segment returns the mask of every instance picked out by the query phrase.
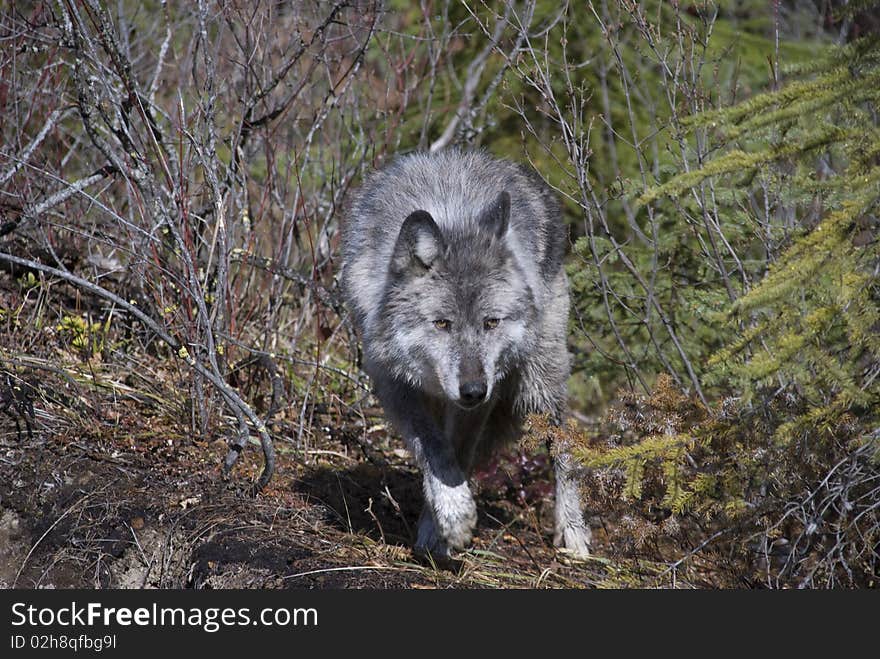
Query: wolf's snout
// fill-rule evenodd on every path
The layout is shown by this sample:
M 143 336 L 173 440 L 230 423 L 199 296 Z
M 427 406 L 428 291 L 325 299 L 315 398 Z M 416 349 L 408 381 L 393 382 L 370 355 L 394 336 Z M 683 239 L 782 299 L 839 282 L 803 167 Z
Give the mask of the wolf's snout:
M 467 406 L 474 406 L 484 401 L 487 391 L 487 386 L 485 382 L 479 381 L 472 381 L 462 383 L 459 388 L 460 402 Z

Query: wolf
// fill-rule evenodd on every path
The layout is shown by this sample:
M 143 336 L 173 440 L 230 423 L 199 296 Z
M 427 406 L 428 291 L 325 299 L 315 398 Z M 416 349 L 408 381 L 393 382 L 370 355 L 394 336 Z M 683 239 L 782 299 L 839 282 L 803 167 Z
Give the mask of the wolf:
M 566 382 L 571 370 L 565 340 L 570 302 L 563 258 L 568 239 L 558 200 L 535 171 L 477 150 L 452 149 L 403 155 L 370 174 L 350 201 L 341 232 L 341 288 L 363 345 L 363 366 L 389 421 L 403 437 L 422 472 L 425 501 L 417 529 L 416 551 L 445 558 L 470 544 L 477 520 L 476 506 L 468 480 L 475 467 L 501 445 L 519 438 L 526 415 L 543 412 L 559 424 L 566 411 Z M 582 511 L 572 456 L 563 446 L 555 452 L 555 543 L 577 556 L 588 556 L 591 536 Z

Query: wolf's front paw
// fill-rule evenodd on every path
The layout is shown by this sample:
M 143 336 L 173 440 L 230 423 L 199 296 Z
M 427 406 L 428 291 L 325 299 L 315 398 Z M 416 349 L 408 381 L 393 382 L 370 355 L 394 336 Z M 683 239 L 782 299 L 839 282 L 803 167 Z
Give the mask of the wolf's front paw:
M 561 526 L 557 526 L 554 536 L 554 545 L 563 548 L 571 555 L 576 558 L 587 558 L 590 554 L 591 532 L 589 528 L 585 524 L 569 523 Z
M 431 508 L 431 513 L 433 532 L 437 539 L 451 549 L 462 549 L 470 543 L 477 520 L 476 505 L 467 483 L 464 482 L 454 487 L 443 487 L 434 492 L 427 503 Z M 419 536 L 422 536 L 422 528 L 420 524 Z
M 477 520 L 477 514 L 476 505 L 467 483 L 463 483 L 453 488 L 445 488 L 443 495 L 434 501 L 434 510 L 439 534 L 452 549 L 461 549 L 468 545 L 471 541 Z

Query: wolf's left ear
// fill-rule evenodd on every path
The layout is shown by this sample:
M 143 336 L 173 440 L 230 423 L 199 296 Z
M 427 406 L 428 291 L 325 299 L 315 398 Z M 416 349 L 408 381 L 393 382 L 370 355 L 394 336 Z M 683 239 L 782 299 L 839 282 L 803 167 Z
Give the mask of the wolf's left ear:
M 508 229 L 510 214 L 510 196 L 507 191 L 502 191 L 493 202 L 488 205 L 481 213 L 479 219 L 479 223 L 480 227 L 496 238 L 502 238 Z

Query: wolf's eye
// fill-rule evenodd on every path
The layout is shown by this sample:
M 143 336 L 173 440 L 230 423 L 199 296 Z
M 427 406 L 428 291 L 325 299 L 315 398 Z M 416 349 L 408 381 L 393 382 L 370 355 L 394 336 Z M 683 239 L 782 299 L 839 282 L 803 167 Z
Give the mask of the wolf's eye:
M 438 329 L 443 330 L 448 330 L 451 325 L 450 321 L 446 319 L 438 319 L 433 321 L 434 326 Z
M 484 321 L 484 330 L 492 330 L 498 327 L 500 323 L 500 319 L 496 318 L 486 318 Z

